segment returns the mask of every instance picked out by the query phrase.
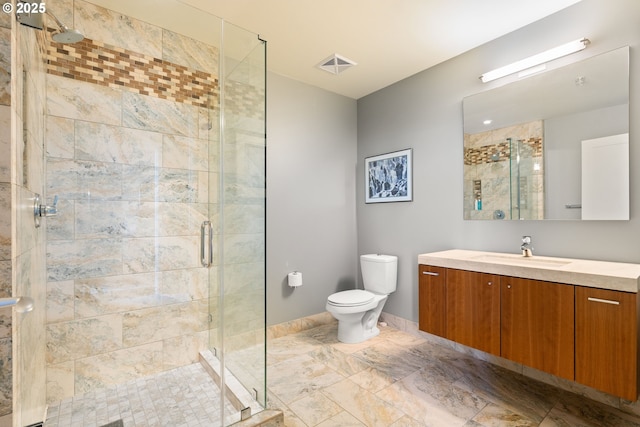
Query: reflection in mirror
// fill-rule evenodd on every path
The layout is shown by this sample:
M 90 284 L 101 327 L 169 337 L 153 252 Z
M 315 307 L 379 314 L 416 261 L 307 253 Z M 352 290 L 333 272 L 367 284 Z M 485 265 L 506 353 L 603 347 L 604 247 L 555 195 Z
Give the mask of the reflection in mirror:
M 629 185 L 628 181 L 629 75 L 629 47 L 619 49 L 468 97 L 464 99 L 464 219 L 628 219 Z M 620 172 L 609 180 L 602 179 L 612 171 Z M 594 150 L 592 140 L 600 141 Z
M 503 128 L 472 134 L 465 134 L 464 159 L 465 182 L 472 182 L 472 193 L 465 193 L 465 208 L 471 203 L 471 209 L 465 210 L 465 219 L 542 219 L 544 212 L 543 175 L 542 141 L 543 143 L 542 121 L 538 120 Z

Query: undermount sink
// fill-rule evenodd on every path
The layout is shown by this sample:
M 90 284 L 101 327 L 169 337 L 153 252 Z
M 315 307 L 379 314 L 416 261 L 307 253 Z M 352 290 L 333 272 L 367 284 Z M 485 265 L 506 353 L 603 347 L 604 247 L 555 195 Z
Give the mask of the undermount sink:
M 484 254 L 470 259 L 476 261 L 507 264 L 522 266 L 556 268 L 565 266 L 571 263 L 571 260 L 567 260 L 543 258 L 538 258 L 534 256 L 530 257 L 525 257 L 521 255 L 517 255 L 503 254 L 499 255 L 491 254 Z

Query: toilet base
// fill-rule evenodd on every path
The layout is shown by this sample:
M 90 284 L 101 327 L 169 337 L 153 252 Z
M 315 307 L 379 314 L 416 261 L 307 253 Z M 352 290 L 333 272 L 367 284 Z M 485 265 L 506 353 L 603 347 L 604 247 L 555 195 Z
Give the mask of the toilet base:
M 370 329 L 358 328 L 357 326 L 349 325 L 343 321 L 339 321 L 338 326 L 338 340 L 343 343 L 354 344 L 362 342 L 379 335 L 381 330 L 376 326 Z
M 344 343 L 353 344 L 363 342 L 380 334 L 380 329 L 376 326 L 387 297 L 385 296 L 381 298 L 376 307 L 363 313 L 338 313 L 330 309 L 329 311 L 338 321 L 338 340 Z

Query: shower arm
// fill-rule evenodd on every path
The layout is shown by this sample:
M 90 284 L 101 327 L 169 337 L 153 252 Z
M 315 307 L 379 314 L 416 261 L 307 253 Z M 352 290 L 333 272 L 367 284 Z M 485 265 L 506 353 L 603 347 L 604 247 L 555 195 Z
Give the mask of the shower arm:
M 70 29 L 60 21 L 53 13 L 48 10 L 45 13 L 53 19 L 58 27 L 58 29 L 62 31 L 66 31 Z
M 75 43 L 81 41 L 85 38 L 83 34 L 78 31 L 74 29 L 71 29 L 60 21 L 52 12 L 46 11 L 45 14 L 52 18 L 58 27 L 57 31 L 54 30 L 51 37 L 55 42 L 59 43 L 68 44 Z

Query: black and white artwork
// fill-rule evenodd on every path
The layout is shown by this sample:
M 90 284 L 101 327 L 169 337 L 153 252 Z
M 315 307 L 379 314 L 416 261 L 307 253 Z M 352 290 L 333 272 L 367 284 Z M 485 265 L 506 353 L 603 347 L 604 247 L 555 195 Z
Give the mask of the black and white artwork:
M 366 158 L 365 167 L 366 203 L 412 201 L 412 149 L 407 149 L 399 151 Z

